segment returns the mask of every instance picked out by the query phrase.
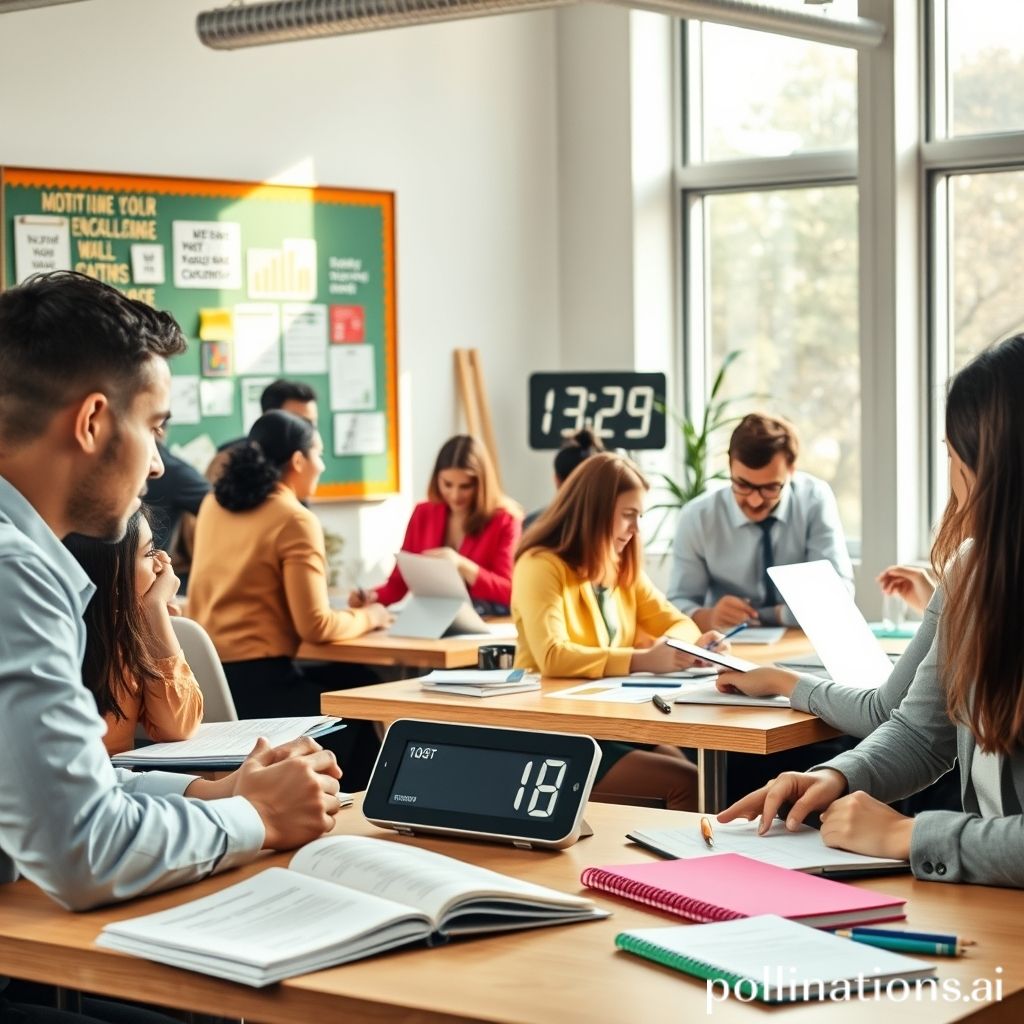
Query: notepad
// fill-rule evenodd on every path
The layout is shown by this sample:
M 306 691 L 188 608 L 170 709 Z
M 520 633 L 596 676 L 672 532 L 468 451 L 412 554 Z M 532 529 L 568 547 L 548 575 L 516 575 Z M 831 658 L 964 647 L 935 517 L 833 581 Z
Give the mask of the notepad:
M 465 670 L 434 670 L 420 680 L 421 688 L 426 692 L 435 692 L 478 697 L 494 696 L 541 689 L 540 678 L 538 674 L 519 669 L 505 669 L 492 670 L 469 669 Z
M 721 921 L 772 913 L 822 929 L 905 918 L 904 900 L 835 881 L 782 868 L 736 854 L 725 854 L 713 857 L 588 868 L 580 878 L 583 884 L 699 922 Z
M 776 819 L 764 836 L 757 835 L 760 819 L 714 824 L 714 849 L 708 849 L 697 827 L 651 830 L 633 829 L 626 837 L 642 846 L 668 857 L 688 859 L 736 853 L 777 866 L 814 874 L 842 875 L 847 874 L 890 873 L 909 870 L 909 862 L 868 856 L 827 847 L 818 830 L 802 824 L 796 831 L 790 831 L 781 819 Z
M 815 930 L 775 915 L 766 915 L 699 926 L 680 926 L 630 930 L 616 935 L 615 945 L 625 951 L 716 984 L 708 986 L 708 998 L 724 1001 L 731 996 L 774 1003 L 866 994 L 894 979 L 912 980 L 933 975 L 936 967 L 924 961 L 863 945 Z

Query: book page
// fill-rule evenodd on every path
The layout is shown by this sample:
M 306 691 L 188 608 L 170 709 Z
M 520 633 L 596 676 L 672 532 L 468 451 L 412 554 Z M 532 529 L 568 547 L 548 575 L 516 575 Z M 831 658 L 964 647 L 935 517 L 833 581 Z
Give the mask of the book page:
M 135 764 L 150 759 L 174 758 L 182 760 L 214 756 L 245 756 L 250 752 L 260 736 L 266 737 L 273 747 L 297 738 L 313 728 L 331 720 L 328 716 L 307 716 L 303 717 L 256 719 L 201 724 L 195 736 L 187 740 L 152 744 L 126 752 L 126 758 Z
M 532 884 L 426 850 L 386 840 L 352 836 L 333 836 L 316 840 L 299 850 L 290 862 L 289 869 L 414 907 L 428 915 L 438 928 L 448 909 L 468 898 L 503 897 L 513 901 L 585 910 L 593 905 L 589 900 Z
M 803 825 L 795 832 L 788 831 L 782 819 L 776 819 L 763 837 L 756 834 L 760 818 L 753 821 L 738 821 L 725 824 L 713 822 L 715 848 L 708 849 L 698 827 L 657 830 L 631 830 L 630 837 L 667 854 L 682 859 L 736 853 L 764 862 L 796 870 L 818 869 L 824 867 L 851 870 L 861 867 L 869 868 L 903 863 L 827 847 L 816 829 Z
M 307 956 L 328 947 L 336 947 L 408 917 L 423 919 L 413 910 L 364 893 L 352 891 L 279 868 L 271 868 L 216 893 L 161 912 L 125 920 L 107 926 L 103 931 L 122 940 L 131 939 L 148 944 L 202 954 L 214 959 L 261 968 Z M 418 932 L 425 938 L 430 928 L 424 920 Z

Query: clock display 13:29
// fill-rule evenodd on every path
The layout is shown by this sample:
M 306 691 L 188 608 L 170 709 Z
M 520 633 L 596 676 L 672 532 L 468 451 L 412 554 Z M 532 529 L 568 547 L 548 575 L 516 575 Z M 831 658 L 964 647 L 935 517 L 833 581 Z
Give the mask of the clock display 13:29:
M 562 373 L 536 373 L 531 375 L 529 413 L 530 447 L 534 449 L 558 449 L 569 438 L 585 427 L 590 428 L 606 448 L 660 449 L 666 446 L 664 400 L 666 390 L 665 374 L 660 373 L 602 372 L 585 373 L 566 372 Z

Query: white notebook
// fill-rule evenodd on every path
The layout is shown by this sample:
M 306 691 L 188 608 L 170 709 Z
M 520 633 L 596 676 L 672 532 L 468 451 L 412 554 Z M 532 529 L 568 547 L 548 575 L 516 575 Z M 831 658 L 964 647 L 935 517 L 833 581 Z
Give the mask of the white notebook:
M 741 820 L 725 824 L 713 821 L 714 848 L 709 849 L 697 827 L 650 830 L 634 829 L 626 836 L 633 841 L 664 856 L 683 859 L 733 853 L 778 866 L 809 873 L 831 875 L 898 872 L 908 870 L 909 864 L 905 861 L 866 856 L 826 846 L 819 831 L 803 824 L 796 832 L 790 832 L 781 819 L 776 819 L 764 837 L 756 834 L 760 819 L 751 821 Z
M 934 974 L 935 966 L 922 960 L 852 941 L 771 914 L 717 923 L 629 930 L 616 936 L 616 946 L 625 951 L 705 980 L 707 986 L 709 1015 L 716 1002 L 748 1002 L 752 996 L 771 1004 L 828 998 L 852 1000 L 891 980 L 924 978 Z M 877 1019 L 885 1014 L 870 994 L 872 1012 Z

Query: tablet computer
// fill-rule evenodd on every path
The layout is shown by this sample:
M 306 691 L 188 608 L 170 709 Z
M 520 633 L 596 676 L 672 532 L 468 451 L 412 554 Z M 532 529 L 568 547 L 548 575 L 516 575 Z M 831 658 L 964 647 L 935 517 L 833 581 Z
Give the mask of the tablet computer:
M 732 671 L 747 672 L 762 666 L 756 663 L 726 653 L 708 649 L 671 637 L 665 637 L 666 644 L 680 651 L 696 656 L 702 660 Z

